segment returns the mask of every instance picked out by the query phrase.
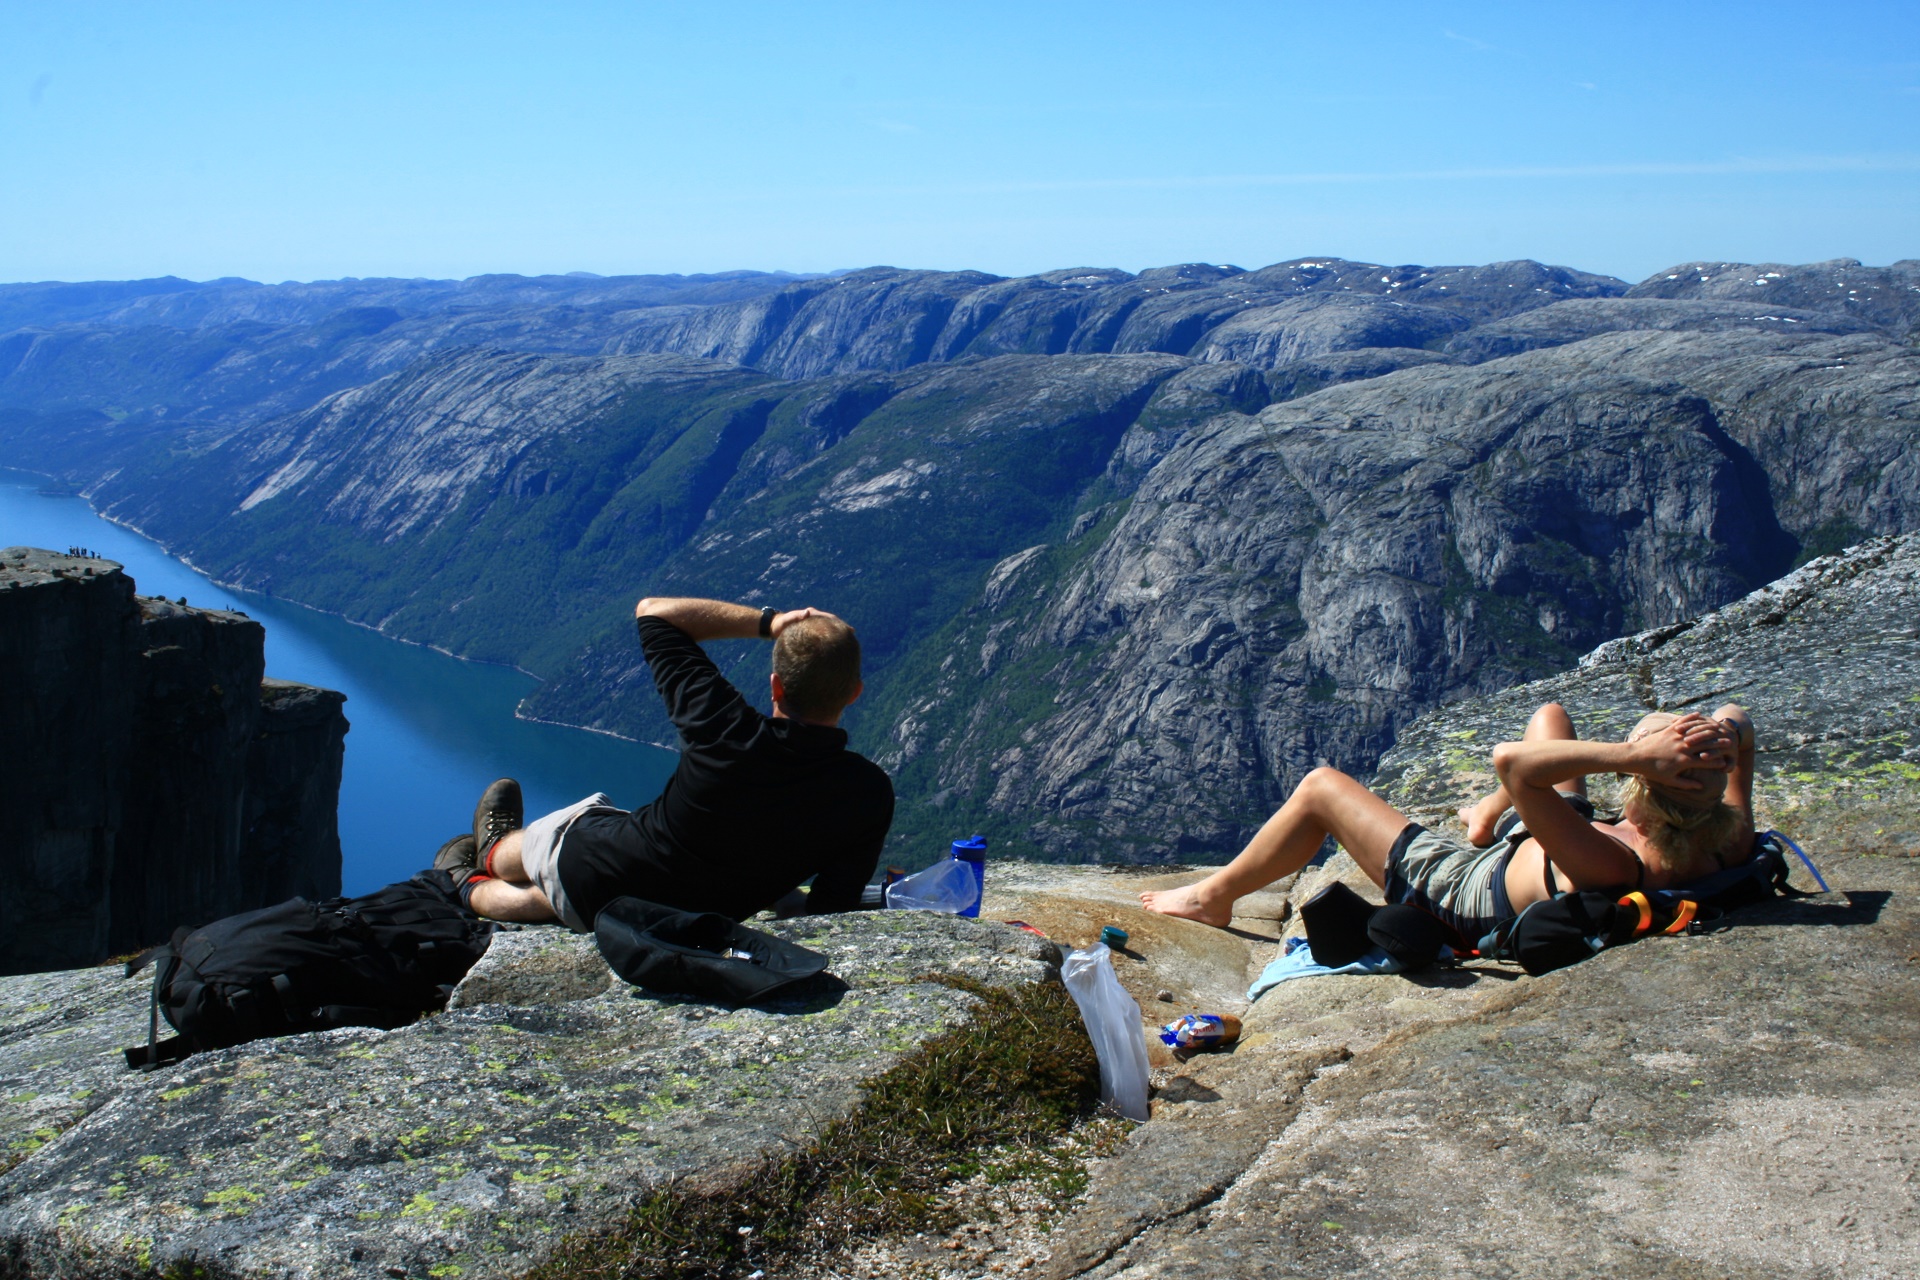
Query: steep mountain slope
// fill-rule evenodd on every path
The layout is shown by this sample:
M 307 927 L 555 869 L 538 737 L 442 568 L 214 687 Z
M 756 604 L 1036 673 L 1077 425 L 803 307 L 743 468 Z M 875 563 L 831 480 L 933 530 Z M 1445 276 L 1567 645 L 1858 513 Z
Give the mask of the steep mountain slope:
M 335 391 L 365 384 L 436 353 L 473 346 L 554 354 L 595 354 L 604 349 L 651 307 L 674 313 L 773 291 L 792 277 L 736 272 L 724 277 L 533 278 L 479 277 L 465 281 L 342 281 L 270 286 L 244 282 L 143 281 L 123 285 L 0 285 L 0 421 L 48 418 L 83 425 L 95 413 L 118 428 L 249 423 L 309 407 Z
M 850 721 L 863 742 L 878 742 L 891 668 L 906 654 L 931 643 L 1004 558 L 1041 541 L 1086 534 L 1174 441 L 1224 409 L 1259 407 L 1266 399 L 1257 373 L 1234 366 L 1196 366 L 1175 356 L 1001 357 L 911 373 L 905 387 L 867 375 L 825 383 L 817 399 L 782 406 L 695 538 L 653 573 L 648 590 L 675 593 L 710 592 L 778 604 L 817 603 L 858 622 L 870 673 L 870 698 Z M 601 639 L 527 702 L 533 715 L 671 741 L 634 648 L 626 609 L 621 607 Z M 736 657 L 736 677 L 753 688 L 764 682 L 765 653 L 749 645 Z M 856 419 L 863 396 L 880 402 Z M 849 404 L 835 414 L 812 408 Z
M 891 739 L 881 756 L 901 781 L 904 832 L 984 822 L 997 838 L 1052 855 L 1120 859 L 1215 855 L 1233 849 L 1304 771 L 1323 761 L 1365 770 L 1407 717 L 1452 698 L 1534 677 L 1618 632 L 1692 615 L 1774 577 L 1798 557 L 1869 532 L 1920 528 L 1920 358 L 1879 338 L 1741 334 L 1617 334 L 1468 369 L 1430 367 L 1326 391 L 1247 417 L 1237 413 L 1155 430 L 1152 408 L 1116 447 L 1105 484 L 1087 488 L 1063 534 L 1024 543 L 968 584 L 973 596 L 886 672 L 860 722 L 868 744 L 882 725 Z M 840 490 L 798 470 L 753 503 L 737 503 L 663 570 L 663 582 L 802 599 L 817 586 L 873 610 L 878 586 L 914 573 L 925 532 L 832 523 Z M 630 643 L 613 634 L 530 702 L 543 715 L 660 735 Z M 889 484 L 888 501 L 955 501 L 946 486 L 972 484 L 936 470 L 907 477 L 905 441 L 840 482 Z M 1192 366 L 1166 385 L 1160 404 L 1201 374 L 1236 368 Z
M 1643 330 L 1656 331 L 1726 332 L 1743 329 L 1767 332 L 1844 334 L 1876 332 L 1874 324 L 1846 314 L 1768 305 L 1765 301 L 1706 299 L 1675 300 L 1632 297 L 1568 300 L 1479 325 L 1445 343 L 1446 355 L 1472 363 L 1577 341 L 1607 333 Z
M 997 568 L 979 597 L 888 686 L 889 762 L 913 794 L 986 808 L 1001 836 L 1063 855 L 1140 858 L 1227 852 L 1247 836 L 1301 774 L 1322 761 L 1364 771 L 1415 710 L 1540 674 L 1610 635 L 1687 616 L 1769 580 L 1805 551 L 1872 532 L 1920 528 L 1920 358 L 1877 339 L 1635 334 L 1611 336 L 1472 368 L 1411 370 L 1205 425 L 1166 453 L 1107 533 L 1035 548 Z
M 89 494 L 102 512 L 146 530 L 225 582 L 324 606 L 392 632 L 482 659 L 551 670 L 580 644 L 579 617 L 636 585 L 697 526 L 744 444 L 756 436 L 786 389 L 747 369 L 665 357 L 562 357 L 467 349 L 427 359 L 378 381 L 333 396 L 310 410 L 239 430 L 147 433 L 119 451 L 116 471 Z
M 837 609 L 862 627 L 870 690 L 850 721 L 857 743 L 894 769 L 901 794 L 898 857 L 912 859 L 964 826 L 1041 857 L 1143 860 L 1227 855 L 1303 771 L 1324 760 L 1365 772 L 1408 718 L 1447 700 L 1536 676 L 1612 635 L 1714 608 L 1807 557 L 1873 534 L 1920 529 L 1920 365 L 1895 304 L 1810 284 L 1793 294 L 1649 296 L 1607 278 L 1522 262 L 1475 268 L 1394 268 L 1307 259 L 1250 272 L 1213 266 L 1053 272 L 1021 279 L 883 268 L 768 288 L 748 299 L 617 312 L 524 304 L 531 282 L 503 286 L 512 303 L 398 316 L 364 307 L 310 324 L 94 325 L 0 335 L 0 444 L 10 461 L 67 477 L 109 513 L 157 536 L 221 578 L 304 601 L 461 654 L 522 665 L 546 679 L 525 713 L 670 742 L 630 639 L 630 602 L 644 593 L 685 592 Z M 757 689 L 764 652 L 720 645 L 728 669 Z
M 1068 518 L 1081 492 L 1107 472 L 1115 445 L 1161 386 L 1190 363 L 1170 356 L 1010 358 L 790 384 L 736 366 L 667 356 L 561 357 L 469 351 L 434 358 L 300 413 L 241 431 L 144 437 L 118 453 L 118 470 L 89 494 L 103 511 L 183 548 L 222 581 L 333 607 L 398 634 L 554 675 L 589 635 L 615 633 L 625 648 L 632 599 L 677 581 L 671 566 L 697 536 L 700 573 L 736 595 L 808 591 L 859 618 L 872 657 L 882 668 L 908 636 L 927 630 L 926 609 L 944 620 L 991 564 Z M 594 689 L 580 689 L 581 706 L 537 712 L 660 738 L 671 733 Z M 1192 394 L 1162 415 L 1185 427 L 1232 403 L 1256 409 L 1267 400 L 1258 375 L 1225 378 L 1241 400 Z

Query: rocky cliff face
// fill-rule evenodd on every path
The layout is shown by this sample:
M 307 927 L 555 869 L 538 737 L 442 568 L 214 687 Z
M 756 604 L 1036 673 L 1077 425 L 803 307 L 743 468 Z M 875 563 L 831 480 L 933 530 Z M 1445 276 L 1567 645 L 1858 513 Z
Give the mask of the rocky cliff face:
M 108 955 L 115 837 L 125 814 L 125 780 L 129 771 L 139 628 L 132 583 L 116 566 L 11 547 L 0 556 L 0 646 L 5 645 L 4 731 L 0 731 L 0 761 L 21 792 L 17 831 L 2 853 L 9 888 L 0 902 L 0 970 L 8 972 L 86 963 Z
M 546 679 L 529 714 L 671 743 L 630 639 L 630 600 L 666 591 L 830 607 L 856 620 L 866 640 L 870 692 L 850 721 L 858 745 L 893 768 L 902 797 L 895 857 L 912 859 L 962 828 L 1049 858 L 1227 856 L 1304 770 L 1323 760 L 1365 773 L 1408 720 L 1436 704 L 1552 671 L 1607 637 L 1714 608 L 1804 559 L 1871 535 L 1918 529 L 1915 398 L 1920 366 L 1908 337 L 1911 266 L 1676 270 L 1638 286 L 1535 263 L 1415 269 L 1306 258 L 1254 271 L 1195 265 L 1139 273 L 1074 269 L 1015 280 L 878 268 L 705 304 L 633 310 L 608 342 L 635 355 L 471 349 L 419 354 L 381 329 L 337 349 L 389 371 L 289 414 L 208 372 L 229 406 L 204 419 L 110 418 L 94 382 L 62 380 L 52 347 L 0 381 L 0 437 L 21 461 L 80 483 L 97 506 L 183 550 L 222 579 L 286 595 L 472 657 L 520 664 Z M 752 688 L 765 680 L 753 646 L 720 646 L 722 662 Z M 473 308 L 461 323 L 540 326 L 535 312 Z
M 198 610 L 134 594 L 134 583 L 114 563 L 13 547 L 0 552 L 0 638 L 8 680 L 0 706 L 0 769 L 17 789 L 20 830 L 0 855 L 9 887 L 0 911 L 0 972 L 13 973 L 83 964 L 164 940 L 176 925 L 195 924 L 294 895 L 327 896 L 338 892 L 340 859 L 335 812 L 346 723 L 339 693 L 262 679 L 262 628 L 239 614 Z
M 1323 761 L 1364 771 L 1415 713 L 1554 668 L 1612 634 L 1687 617 L 1771 578 L 1828 528 L 1918 528 L 1914 404 L 1920 361 L 1880 339 L 1638 333 L 1609 336 L 1465 369 L 1430 367 L 1345 386 L 1247 416 L 1223 415 L 1194 430 L 1157 461 L 1102 535 L 1035 548 L 1002 563 L 944 637 L 952 662 L 923 664 L 889 691 L 899 711 L 888 761 L 927 793 L 982 801 L 1012 839 L 1114 859 L 1215 854 L 1236 848 L 1306 770 Z

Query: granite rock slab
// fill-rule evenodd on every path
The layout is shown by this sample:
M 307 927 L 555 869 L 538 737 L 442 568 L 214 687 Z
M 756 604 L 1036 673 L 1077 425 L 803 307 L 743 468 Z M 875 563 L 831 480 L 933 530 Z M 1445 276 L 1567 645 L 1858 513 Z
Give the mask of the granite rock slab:
M 717 1195 L 859 1106 L 864 1086 L 931 1037 L 968 1019 L 977 999 L 934 979 L 950 974 L 1002 986 L 1050 980 L 1059 962 L 1051 943 L 1004 925 L 908 912 L 791 920 L 773 928 L 830 956 L 832 975 L 760 1007 L 732 1008 L 650 995 L 611 979 L 588 939 L 548 927 L 503 933 L 444 1013 L 395 1031 L 345 1029 L 265 1041 L 202 1055 L 148 1076 L 118 1066 L 118 1048 L 145 1037 L 144 985 L 104 969 L 0 981 L 0 1009 L 10 1015 L 0 1048 L 0 1078 L 8 1090 L 64 1075 L 91 1091 L 6 1102 L 46 1134 L 0 1180 L 0 1274 L 11 1276 L 137 1276 L 198 1268 L 208 1276 L 512 1276 L 534 1266 L 560 1238 L 609 1226 L 646 1193 L 678 1180 Z

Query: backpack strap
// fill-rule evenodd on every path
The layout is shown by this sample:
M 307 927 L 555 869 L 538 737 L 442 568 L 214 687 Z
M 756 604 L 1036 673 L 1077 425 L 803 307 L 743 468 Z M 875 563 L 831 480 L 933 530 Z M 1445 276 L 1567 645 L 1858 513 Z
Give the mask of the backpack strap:
M 184 1036 L 174 1036 L 165 1040 L 143 1046 L 135 1046 L 122 1050 L 128 1067 L 137 1070 L 152 1069 L 182 1060 L 192 1054 Z
M 1833 892 L 1815 865 L 1801 847 L 1789 837 L 1777 830 L 1769 830 L 1757 837 L 1757 842 L 1773 842 L 1777 851 L 1779 845 L 1783 844 L 1795 854 L 1813 877 L 1822 892 Z M 1796 889 L 1787 882 L 1784 851 L 1781 851 L 1782 870 L 1775 874 L 1774 889 L 1784 896 L 1793 897 L 1814 896 L 1809 892 Z
M 130 1069 L 153 1068 L 182 1059 L 191 1053 L 184 1037 L 176 1035 L 162 1042 L 157 1037 L 160 992 L 182 963 L 178 948 L 190 931 L 182 926 L 176 929 L 170 942 L 146 949 L 127 963 L 126 975 L 130 977 L 151 964 L 155 967 L 149 998 L 149 1022 L 147 1044 L 128 1047 L 123 1052 Z
M 163 956 L 175 953 L 173 944 L 169 942 L 150 947 L 128 960 L 125 966 L 124 976 L 132 977 Z
M 288 974 L 281 973 L 272 976 L 261 985 L 262 993 L 270 991 L 279 1007 L 281 1014 L 289 1026 L 301 1026 L 307 1021 L 310 1011 L 296 1000 L 294 984 Z

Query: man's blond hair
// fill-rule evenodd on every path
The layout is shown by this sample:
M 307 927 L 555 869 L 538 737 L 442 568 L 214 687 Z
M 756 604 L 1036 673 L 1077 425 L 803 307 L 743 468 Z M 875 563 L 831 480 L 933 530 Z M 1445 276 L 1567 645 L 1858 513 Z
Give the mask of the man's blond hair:
M 861 681 L 861 647 L 853 628 L 839 618 L 815 615 L 784 626 L 773 645 L 773 672 L 780 678 L 788 710 L 805 720 L 832 720 L 853 700 Z

